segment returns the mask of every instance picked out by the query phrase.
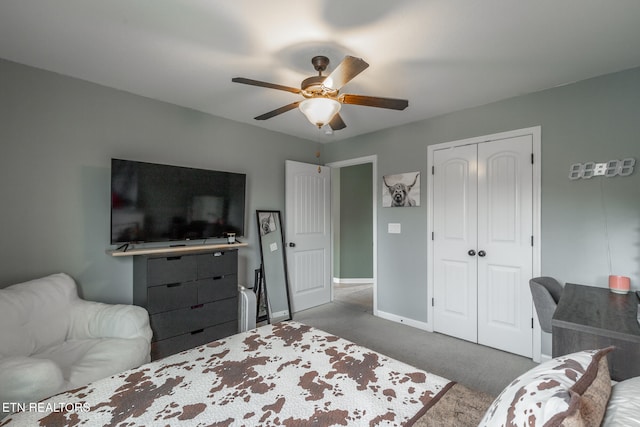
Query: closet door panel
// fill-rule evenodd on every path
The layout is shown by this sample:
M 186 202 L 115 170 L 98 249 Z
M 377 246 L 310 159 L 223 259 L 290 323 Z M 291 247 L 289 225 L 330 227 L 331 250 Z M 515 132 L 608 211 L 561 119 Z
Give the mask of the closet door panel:
M 468 254 L 470 250 L 475 251 L 477 243 L 477 225 L 476 221 L 477 201 L 476 196 L 477 174 L 476 166 L 477 150 L 475 145 L 434 151 L 434 284 L 434 330 L 469 341 L 477 342 L 477 256 Z
M 532 265 L 533 249 L 531 244 L 532 228 L 532 140 L 530 135 L 478 144 L 478 253 L 482 255 L 478 260 L 478 343 L 528 356 L 532 355 L 532 305 L 528 282 L 532 275 Z

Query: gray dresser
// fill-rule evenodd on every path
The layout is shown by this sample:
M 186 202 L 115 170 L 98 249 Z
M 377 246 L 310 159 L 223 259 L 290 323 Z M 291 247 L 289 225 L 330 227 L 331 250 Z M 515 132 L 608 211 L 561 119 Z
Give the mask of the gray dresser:
M 158 255 L 142 255 L 134 257 L 134 270 L 133 303 L 143 307 L 149 312 L 153 333 L 151 356 L 154 360 L 236 333 L 238 329 L 238 290 L 237 286 L 238 252 L 234 250 L 216 250 L 185 254 L 181 253 L 165 253 Z

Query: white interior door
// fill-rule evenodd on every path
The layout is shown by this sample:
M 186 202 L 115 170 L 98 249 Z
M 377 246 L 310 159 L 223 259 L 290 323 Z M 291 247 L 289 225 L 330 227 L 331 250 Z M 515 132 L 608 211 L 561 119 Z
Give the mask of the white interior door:
M 475 144 L 434 151 L 434 167 L 436 172 L 433 176 L 434 194 L 434 210 L 433 214 L 434 224 L 434 330 L 449 335 L 477 343 L 477 258 L 475 254 L 477 243 L 477 191 L 477 148 Z M 468 251 L 473 251 L 471 256 Z
M 514 353 L 528 356 L 532 356 L 532 301 L 528 281 L 533 276 L 532 269 L 533 249 L 532 245 L 533 223 L 532 189 L 533 183 L 531 155 L 532 151 L 532 135 L 525 135 L 505 140 L 479 144 L 478 149 L 478 257 L 478 343 Z
M 330 168 L 316 165 L 286 160 L 285 164 L 286 198 L 285 220 L 287 253 L 292 311 L 296 312 L 330 302 L 331 298 L 330 215 Z
M 528 282 L 533 275 L 533 168 L 531 160 L 533 146 L 531 134 L 445 148 L 433 151 L 433 212 L 434 330 L 474 342 L 530 357 L 533 351 L 532 305 Z

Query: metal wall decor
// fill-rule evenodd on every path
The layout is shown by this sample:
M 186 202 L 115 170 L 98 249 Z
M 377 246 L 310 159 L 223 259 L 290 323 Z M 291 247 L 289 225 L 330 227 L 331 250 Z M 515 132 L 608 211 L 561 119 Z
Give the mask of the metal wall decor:
M 589 179 L 595 176 L 613 177 L 616 176 L 628 176 L 632 174 L 636 162 L 634 158 L 627 158 L 620 160 L 612 160 L 602 163 L 589 162 L 572 164 L 570 168 L 569 179 L 571 180 L 584 179 Z

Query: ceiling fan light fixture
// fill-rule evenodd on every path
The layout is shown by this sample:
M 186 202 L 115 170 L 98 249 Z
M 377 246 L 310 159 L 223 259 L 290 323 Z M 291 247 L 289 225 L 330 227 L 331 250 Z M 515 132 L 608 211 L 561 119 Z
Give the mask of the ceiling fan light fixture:
M 283 106 L 255 117 L 254 120 L 266 120 L 292 110 L 298 107 L 311 123 L 320 129 L 326 125 L 332 132 L 346 128 L 346 124 L 338 113 L 342 104 L 358 105 L 396 110 L 403 110 L 408 107 L 408 100 L 402 99 L 377 97 L 362 95 L 340 93 L 341 89 L 370 65 L 362 59 L 347 55 L 337 67 L 327 76 L 322 75 L 329 63 L 329 58 L 320 55 L 312 58 L 312 63 L 318 74 L 304 79 L 299 88 L 240 77 L 232 77 L 232 82 L 279 90 L 301 95 L 304 99 Z
M 341 110 L 341 103 L 331 98 L 310 98 L 300 102 L 299 107 L 300 111 L 304 114 L 311 123 L 319 128 L 330 122 L 333 117 Z

